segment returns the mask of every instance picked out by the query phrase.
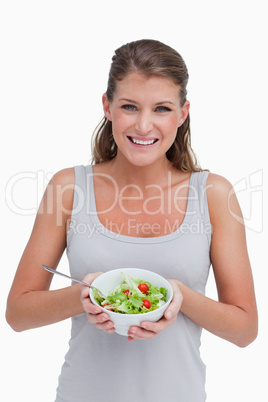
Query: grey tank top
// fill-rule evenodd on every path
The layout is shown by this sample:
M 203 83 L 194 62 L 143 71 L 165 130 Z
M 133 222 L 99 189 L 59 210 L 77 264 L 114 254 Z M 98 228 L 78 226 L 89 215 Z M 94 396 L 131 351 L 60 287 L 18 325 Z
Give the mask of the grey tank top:
M 108 334 L 89 323 L 85 313 L 73 317 L 69 350 L 66 355 L 59 379 L 56 402 L 123 402 L 127 400 L 131 402 L 165 401 L 174 402 L 202 402 L 206 401 L 205 382 L 205 366 L 200 356 L 200 346 L 201 328 L 180 311 L 176 323 L 159 334 L 153 340 L 128 342 L 126 337 L 114 333 Z M 206 182 L 209 172 L 192 172 L 190 180 L 187 208 L 184 220 L 178 230 L 164 236 L 145 238 L 132 237 L 118 234 L 105 228 L 99 220 L 96 209 L 92 166 L 75 166 L 75 190 L 71 224 L 67 237 L 67 252 L 71 275 L 81 280 L 88 273 L 100 271 L 104 272 L 121 267 L 134 267 L 152 270 L 169 279 L 177 279 L 199 293 L 204 294 L 210 266 L 210 252 L 211 230 L 206 194 Z

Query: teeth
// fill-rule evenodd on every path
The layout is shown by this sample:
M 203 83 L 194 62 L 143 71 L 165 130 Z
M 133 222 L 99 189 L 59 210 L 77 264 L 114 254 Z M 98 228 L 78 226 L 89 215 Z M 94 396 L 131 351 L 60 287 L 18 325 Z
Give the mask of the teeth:
M 132 140 L 135 144 L 146 145 L 150 145 L 154 143 L 156 141 L 154 140 L 145 141 L 139 140 L 132 138 Z

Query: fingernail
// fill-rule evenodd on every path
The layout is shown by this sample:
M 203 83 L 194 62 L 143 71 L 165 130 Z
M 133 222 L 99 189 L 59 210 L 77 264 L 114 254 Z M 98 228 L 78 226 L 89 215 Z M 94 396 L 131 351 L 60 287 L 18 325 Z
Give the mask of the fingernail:
M 169 311 L 168 313 L 167 311 L 166 318 L 168 318 L 168 319 L 172 317 L 172 312 Z

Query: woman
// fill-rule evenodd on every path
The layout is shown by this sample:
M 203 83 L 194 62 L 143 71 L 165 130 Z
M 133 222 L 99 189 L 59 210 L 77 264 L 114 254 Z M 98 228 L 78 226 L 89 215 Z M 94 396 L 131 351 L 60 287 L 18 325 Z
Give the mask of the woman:
M 205 367 L 199 355 L 200 337 L 202 328 L 241 347 L 250 344 L 257 336 L 257 313 L 251 269 L 247 251 L 244 227 L 241 223 L 241 212 L 231 184 L 222 177 L 202 170 L 198 165 L 190 144 L 189 103 L 186 90 L 188 74 L 184 61 L 176 51 L 160 42 L 151 40 L 141 40 L 124 45 L 115 52 L 110 70 L 107 90 L 103 97 L 104 118 L 96 132 L 93 145 L 93 166 L 79 166 L 59 171 L 49 183 L 38 212 L 32 234 L 19 264 L 7 303 L 7 320 L 14 330 L 19 331 L 49 324 L 72 317 L 72 337 L 59 380 L 56 402 L 148 400 L 160 401 L 205 402 Z M 170 279 L 174 292 L 174 297 L 163 318 L 156 323 L 142 322 L 140 327 L 130 327 L 127 339 L 115 333 L 110 317 L 89 301 L 88 287 L 76 285 L 50 292 L 51 274 L 41 269 L 41 263 L 56 268 L 66 247 L 71 274 L 90 283 L 102 272 L 121 267 L 137 267 L 152 270 Z M 211 263 L 214 272 L 218 293 L 218 302 L 205 297 L 205 287 Z

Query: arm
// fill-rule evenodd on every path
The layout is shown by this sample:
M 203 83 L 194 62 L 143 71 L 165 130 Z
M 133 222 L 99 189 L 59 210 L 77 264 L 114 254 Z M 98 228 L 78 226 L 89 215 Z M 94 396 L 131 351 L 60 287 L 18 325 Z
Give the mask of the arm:
M 213 232 L 211 246 L 211 258 L 218 294 L 218 301 L 213 300 L 194 291 L 178 281 L 174 281 L 181 292 L 183 297 L 180 310 L 192 320 L 202 327 L 214 334 L 241 347 L 246 346 L 256 338 L 258 325 L 257 310 L 251 269 L 247 251 L 244 225 L 241 224 L 242 216 L 239 205 L 231 185 L 224 178 L 210 173 L 207 183 L 207 195 L 210 215 Z M 173 304 L 170 304 L 170 310 L 166 311 L 165 318 L 157 323 L 144 322 L 140 325 L 147 331 L 134 327 L 135 334 L 130 335 L 135 339 L 151 339 L 172 322 L 167 319 L 166 315 L 169 311 L 175 314 L 172 310 Z
M 178 283 L 184 297 L 181 311 L 198 324 L 212 333 L 241 347 L 246 346 L 256 338 L 258 324 L 257 311 L 253 281 L 246 243 L 245 229 L 242 223 L 242 215 L 238 202 L 231 185 L 222 177 L 210 174 L 207 181 L 208 188 L 207 193 L 210 215 L 213 231 L 211 246 L 211 258 L 218 294 L 219 301 L 212 300 L 193 291 L 182 284 Z
M 71 214 L 74 189 L 74 173 L 73 169 L 66 169 L 54 175 L 46 190 L 38 211 L 32 233 L 19 263 L 17 271 L 8 297 L 6 313 L 6 318 L 11 327 L 17 331 L 21 331 L 57 322 L 65 319 L 82 312 L 83 310 L 80 300 L 80 286 L 76 285 L 57 290 L 49 291 L 52 275 L 42 268 L 41 263 L 56 268 L 65 249 L 66 245 L 66 224 Z

